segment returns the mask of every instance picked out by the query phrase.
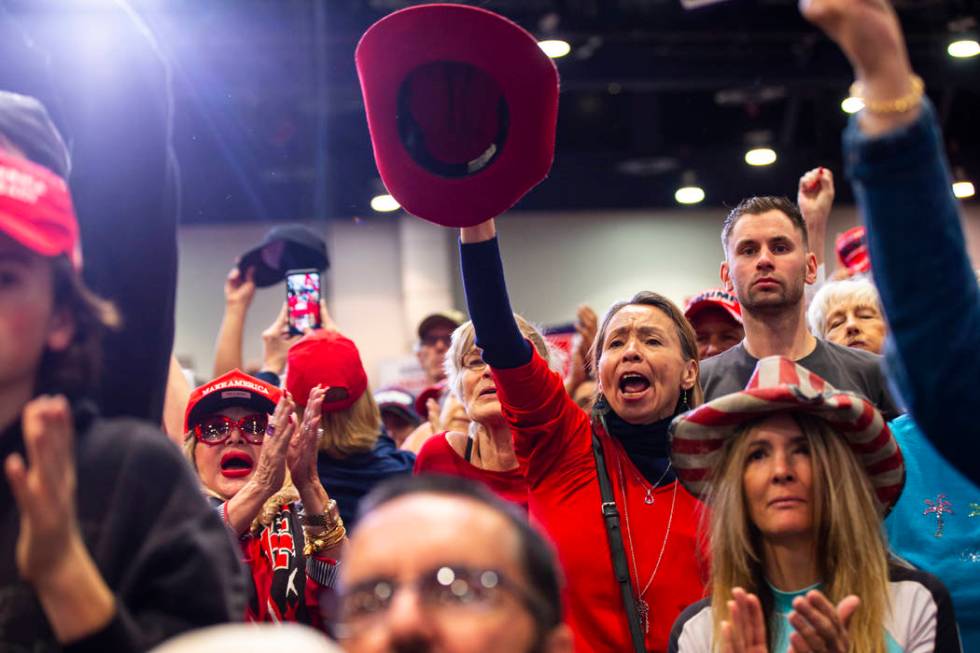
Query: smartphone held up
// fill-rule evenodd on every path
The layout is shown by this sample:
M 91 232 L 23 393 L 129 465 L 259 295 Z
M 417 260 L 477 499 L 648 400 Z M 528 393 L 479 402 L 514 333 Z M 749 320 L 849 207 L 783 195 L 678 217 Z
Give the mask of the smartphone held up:
M 299 335 L 306 333 L 311 330 L 321 328 L 322 324 L 322 318 L 320 310 L 321 286 L 321 274 L 315 269 L 289 270 L 286 275 L 286 293 L 288 326 L 290 334 Z

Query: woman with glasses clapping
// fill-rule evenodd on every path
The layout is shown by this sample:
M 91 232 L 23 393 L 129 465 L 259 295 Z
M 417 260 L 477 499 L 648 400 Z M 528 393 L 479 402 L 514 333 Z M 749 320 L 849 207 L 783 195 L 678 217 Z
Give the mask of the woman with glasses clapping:
M 334 587 L 338 559 L 347 535 L 335 501 L 330 499 L 320 482 L 316 467 L 317 441 L 316 416 L 325 391 L 317 387 L 310 392 L 308 417 L 297 427 L 292 397 L 273 386 L 234 370 L 195 390 L 190 397 L 185 418 L 185 452 L 221 517 L 238 540 L 254 586 L 245 616 L 248 621 L 296 621 L 323 628 L 318 605 L 322 592 Z

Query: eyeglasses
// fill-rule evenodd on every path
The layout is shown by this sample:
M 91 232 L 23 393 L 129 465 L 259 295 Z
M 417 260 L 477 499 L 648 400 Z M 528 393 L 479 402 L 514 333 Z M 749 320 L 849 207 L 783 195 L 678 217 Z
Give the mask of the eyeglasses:
M 440 335 L 428 334 L 421 338 L 421 343 L 425 346 L 433 347 L 440 343 L 447 347 L 451 346 L 451 334 Z
M 455 566 L 440 566 L 423 573 L 412 582 L 402 583 L 386 578 L 375 578 L 353 585 L 341 594 L 340 615 L 341 625 L 348 635 L 368 629 L 381 621 L 398 591 L 410 588 L 416 593 L 422 606 L 432 612 L 450 619 L 456 617 L 488 612 L 499 605 L 504 594 L 512 594 L 536 616 L 542 607 L 529 593 L 503 576 L 499 571 L 491 569 L 479 569 Z
M 218 445 L 228 441 L 233 429 L 237 428 L 242 434 L 246 441 L 252 444 L 262 444 L 268 423 L 268 414 L 250 414 L 236 420 L 223 415 L 215 415 L 205 418 L 194 427 L 194 432 L 198 441 L 208 445 Z

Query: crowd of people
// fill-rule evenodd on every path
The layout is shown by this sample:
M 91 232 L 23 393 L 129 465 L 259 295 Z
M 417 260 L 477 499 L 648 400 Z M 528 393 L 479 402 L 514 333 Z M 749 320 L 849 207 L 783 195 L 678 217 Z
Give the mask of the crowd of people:
M 65 138 L 38 98 L 0 91 L 0 500 L 5 537 L 0 559 L 0 649 L 14 651 L 266 650 L 278 646 L 371 653 L 389 651 L 833 653 L 951 652 L 980 650 L 980 519 L 980 470 L 959 442 L 978 432 L 969 409 L 980 383 L 980 289 L 966 252 L 934 110 L 912 70 L 897 17 L 887 0 L 807 0 L 801 13 L 839 45 L 853 67 L 866 108 L 851 119 L 844 136 L 845 156 L 865 225 L 837 239 L 838 267 L 822 259 L 836 182 L 828 169 L 803 173 L 795 202 L 775 196 L 745 198 L 720 221 L 720 285 L 678 304 L 647 288 L 613 304 L 603 315 L 579 306 L 572 345 L 565 353 L 510 305 L 492 206 L 428 197 L 415 213 L 458 231 L 460 268 L 469 319 L 454 309 L 428 315 L 418 326 L 415 350 L 424 384 L 371 389 L 353 333 L 345 333 L 320 300 L 315 329 L 291 328 L 286 304 L 263 334 L 262 365 L 242 370 L 243 327 L 257 285 L 277 282 L 269 258 L 242 257 L 225 279 L 225 307 L 211 380 L 191 389 L 172 356 L 176 251 L 167 77 L 151 40 L 144 42 L 145 110 L 138 123 L 157 137 L 155 149 L 125 139 L 124 99 L 99 114 L 112 122 L 127 202 L 116 202 L 90 168 L 104 142 L 81 136 L 100 127 L 87 112 L 60 117 Z M 482 9 L 437 4 L 394 13 L 404 39 L 424 21 L 472 21 L 500 39 L 501 53 L 548 79 L 554 68 L 522 29 Z M 301 229 L 289 231 L 279 270 L 328 266 L 322 241 Z M 154 256 L 158 304 L 148 311 L 145 293 L 120 283 L 119 264 Z M 469 161 L 468 175 L 505 162 L 495 144 Z M 113 232 L 142 245 L 120 254 L 111 247 Z M 375 142 L 383 175 L 393 165 Z M 444 216 L 456 209 L 467 218 L 454 224 Z M 247 634 L 223 624 L 249 622 Z

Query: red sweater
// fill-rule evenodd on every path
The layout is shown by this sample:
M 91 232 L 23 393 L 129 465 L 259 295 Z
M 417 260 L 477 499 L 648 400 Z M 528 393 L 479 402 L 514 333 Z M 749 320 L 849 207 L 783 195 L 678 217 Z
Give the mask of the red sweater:
M 519 505 L 526 511 L 528 507 L 528 496 L 527 483 L 521 470 L 499 471 L 485 470 L 472 465 L 454 450 L 448 440 L 445 432 L 427 439 L 417 456 L 414 468 L 415 474 L 434 473 L 461 477 L 476 480 L 486 485 L 499 496 L 506 500 Z
M 591 443 L 590 418 L 569 397 L 560 378 L 535 352 L 530 363 L 514 369 L 492 369 L 498 394 L 515 439 L 515 450 L 529 485 L 529 510 L 532 521 L 542 528 L 555 544 L 566 578 L 566 618 L 575 635 L 576 653 L 591 652 L 623 653 L 633 650 L 619 587 L 615 580 L 605 528 L 600 514 L 601 498 Z M 644 502 L 646 494 L 637 471 L 615 438 L 601 435 L 609 474 L 621 516 L 622 533 L 635 594 L 646 586 L 659 562 L 659 570 L 641 597 L 649 606 L 650 621 L 645 643 L 649 652 L 667 652 L 670 627 L 683 609 L 705 596 L 704 585 L 708 577 L 707 556 L 699 553 L 698 528 L 702 505 L 675 482 L 656 489 L 652 506 Z

